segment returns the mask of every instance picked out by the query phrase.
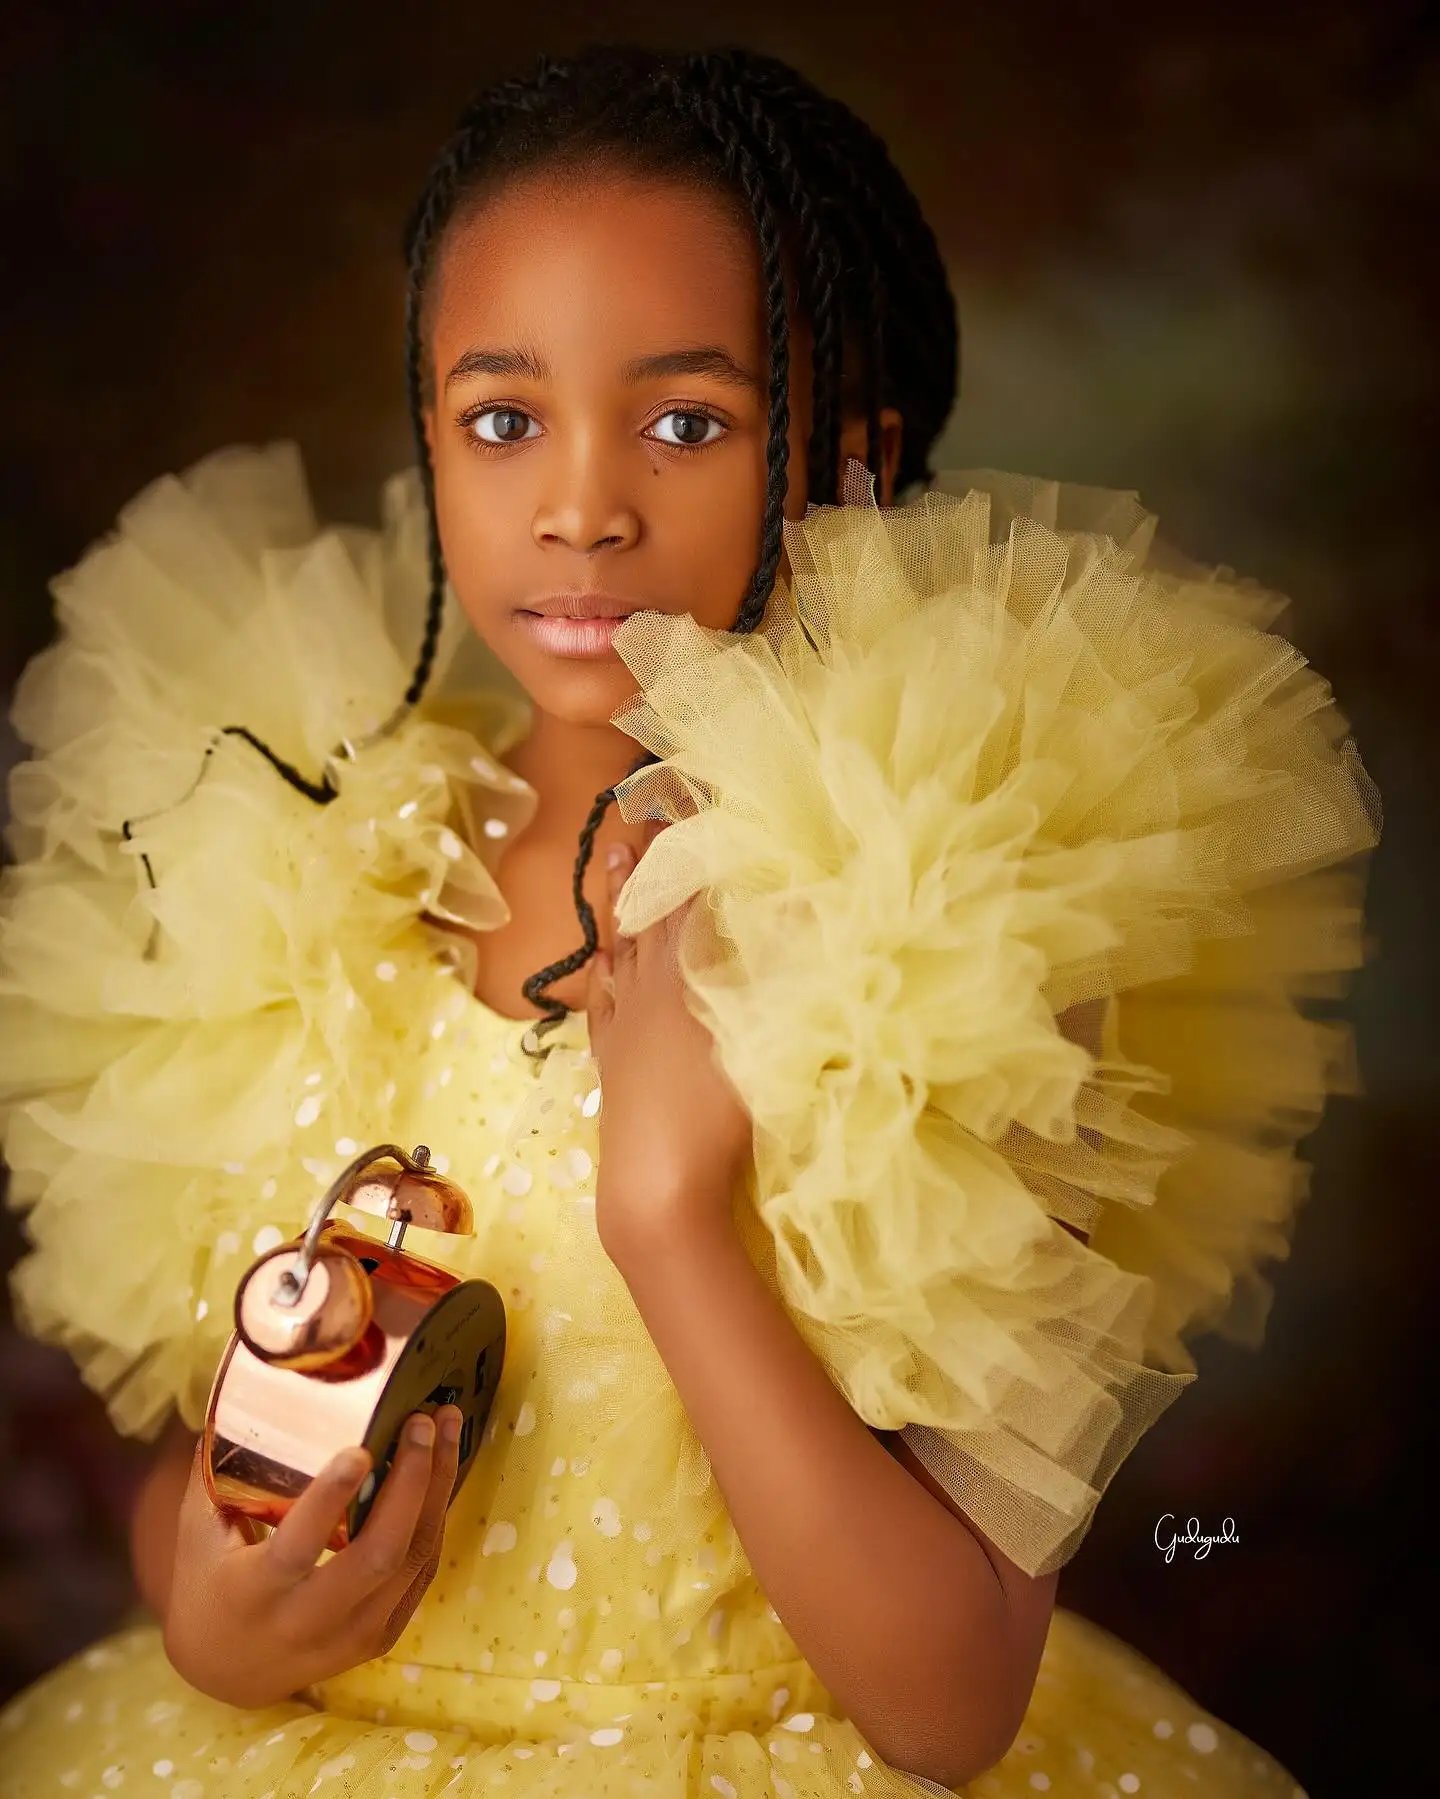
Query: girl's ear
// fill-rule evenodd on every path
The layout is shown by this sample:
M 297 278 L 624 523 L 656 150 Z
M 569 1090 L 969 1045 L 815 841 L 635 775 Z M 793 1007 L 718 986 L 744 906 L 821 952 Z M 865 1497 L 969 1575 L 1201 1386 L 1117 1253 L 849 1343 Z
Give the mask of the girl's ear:
M 880 411 L 882 469 L 878 484 L 877 503 L 885 507 L 893 504 L 896 476 L 902 444 L 903 424 L 901 415 L 895 408 L 887 407 Z M 840 442 L 840 463 L 842 468 L 848 456 L 865 463 L 867 448 L 867 421 L 862 417 L 846 418 L 842 428 Z

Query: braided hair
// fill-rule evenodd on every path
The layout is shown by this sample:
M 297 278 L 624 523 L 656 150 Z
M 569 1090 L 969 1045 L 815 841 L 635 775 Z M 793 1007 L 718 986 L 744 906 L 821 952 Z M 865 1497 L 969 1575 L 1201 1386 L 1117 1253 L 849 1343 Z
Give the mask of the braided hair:
M 787 268 L 794 271 L 797 305 L 815 340 L 812 421 L 807 451 L 807 496 L 815 504 L 834 503 L 838 496 L 840 435 L 844 414 L 862 412 L 867 421 L 867 465 L 878 478 L 881 465 L 881 408 L 893 404 L 905 421 L 896 487 L 929 480 L 928 455 L 955 399 L 959 335 L 954 302 L 935 237 L 881 139 L 841 103 L 823 94 L 782 61 L 739 49 L 682 54 L 599 44 L 563 62 L 542 55 L 529 78 L 501 80 L 470 101 L 434 162 L 408 223 L 404 243 L 408 275 L 405 335 L 407 393 L 427 517 L 429 598 L 419 659 L 403 705 L 416 705 L 429 679 L 441 622 L 446 580 L 425 422 L 434 387 L 427 347 L 427 298 L 447 228 L 516 176 L 538 170 L 605 168 L 688 181 L 729 198 L 749 221 L 759 250 L 768 360 L 767 476 L 757 563 L 731 630 L 745 634 L 759 625 L 780 564 L 787 489 L 790 367 Z M 597 795 L 580 835 L 572 889 L 584 944 L 522 982 L 522 993 L 546 1013 L 525 1036 L 527 1053 L 538 1055 L 541 1035 L 566 1017 L 567 1008 L 543 990 L 584 965 L 599 947 L 595 919 L 582 887 L 596 832 L 616 793 L 613 786 Z

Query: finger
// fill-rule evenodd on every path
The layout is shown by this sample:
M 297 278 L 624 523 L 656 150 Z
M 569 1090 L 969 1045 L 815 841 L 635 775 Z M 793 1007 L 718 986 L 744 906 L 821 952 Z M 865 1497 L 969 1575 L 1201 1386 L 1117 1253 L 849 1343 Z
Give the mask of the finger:
M 448 1404 L 434 1414 L 438 1430 L 430 1482 L 414 1531 L 405 1565 L 396 1575 L 368 1597 L 358 1620 L 364 1630 L 383 1629 L 387 1620 L 408 1602 L 411 1611 L 433 1578 L 438 1566 L 443 1542 L 445 1519 L 458 1474 L 460 1433 L 463 1426 L 463 1415 L 458 1407 Z
M 352 1606 L 411 1565 L 411 1548 L 417 1524 L 430 1485 L 435 1431 L 430 1415 L 416 1412 L 406 1422 L 394 1463 L 381 1484 L 378 1497 L 357 1537 L 316 1575 L 317 1597 Z
M 314 1477 L 261 1548 L 268 1574 L 277 1586 L 293 1586 L 311 1574 L 372 1465 L 366 1450 L 357 1447 L 341 1451 Z
M 187 1561 L 212 1566 L 220 1557 L 237 1549 L 249 1547 L 257 1540 L 258 1530 L 236 1512 L 216 1505 L 205 1482 L 205 1439 L 203 1433 L 196 1442 L 177 1520 L 177 1544 L 183 1544 Z
M 617 973 L 634 956 L 635 940 L 621 930 L 615 917 L 616 906 L 621 892 L 632 869 L 634 858 L 627 844 L 615 844 L 610 847 L 606 857 L 608 898 L 611 910 L 613 947 L 611 957 L 613 970 Z
M 609 955 L 605 950 L 597 950 L 592 957 L 587 986 L 587 1010 L 593 1035 L 601 1032 L 613 1012 L 615 996 L 615 983 Z
M 432 1465 L 430 1484 L 423 1501 L 411 1545 L 411 1561 L 423 1564 L 436 1555 L 442 1538 L 446 1514 L 458 1473 L 460 1433 L 463 1427 L 463 1414 L 457 1405 L 448 1404 L 438 1409 L 434 1420 L 437 1433 Z

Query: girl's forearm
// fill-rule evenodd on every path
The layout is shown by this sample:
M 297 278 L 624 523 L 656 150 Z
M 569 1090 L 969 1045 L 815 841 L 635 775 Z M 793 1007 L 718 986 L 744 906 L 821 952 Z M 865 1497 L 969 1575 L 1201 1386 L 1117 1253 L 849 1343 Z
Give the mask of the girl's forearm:
M 142 1600 L 163 1624 L 166 1615 L 175 1559 L 179 1509 L 188 1481 L 196 1437 L 177 1418 L 168 1426 L 136 1500 L 130 1527 L 131 1562 L 136 1586 Z
M 608 1243 L 704 1447 L 757 1579 L 809 1662 L 875 1751 L 897 1767 L 953 1787 L 995 1764 L 1013 1741 L 1028 1704 L 1043 1638 L 1032 1601 L 1026 1620 L 1016 1618 L 1007 1589 L 978 1537 L 896 1462 L 838 1392 L 758 1273 L 732 1227 L 682 1225 L 627 1252 Z

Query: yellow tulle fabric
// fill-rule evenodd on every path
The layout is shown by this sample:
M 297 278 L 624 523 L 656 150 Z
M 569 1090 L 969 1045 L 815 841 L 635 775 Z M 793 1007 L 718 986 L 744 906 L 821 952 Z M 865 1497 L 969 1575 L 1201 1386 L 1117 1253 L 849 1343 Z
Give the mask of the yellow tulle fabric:
M 152 1438 L 173 1406 L 197 1429 L 257 1233 L 297 1229 L 345 1152 L 296 1149 L 296 1130 L 324 1108 L 379 1141 L 389 1138 L 397 1071 L 414 1060 L 426 1030 L 414 994 L 434 968 L 438 927 L 492 928 L 509 916 L 492 874 L 507 839 L 478 829 L 479 809 L 507 833 L 530 822 L 536 795 L 497 760 L 528 727 L 528 708 L 498 685 L 468 698 L 459 730 L 443 704 L 344 764 L 338 799 L 319 806 L 284 782 L 261 753 L 223 727 L 241 724 L 317 781 L 332 753 L 388 716 L 409 679 L 411 623 L 424 604 L 424 524 L 413 480 L 390 484 L 383 531 L 319 531 L 293 447 L 226 452 L 148 489 L 124 512 L 114 535 L 55 585 L 61 637 L 25 670 L 12 707 L 15 729 L 36 753 L 13 772 L 0 946 L 0 1095 L 13 1205 L 25 1210 L 33 1246 L 11 1283 L 21 1325 L 68 1348 L 123 1432 Z M 452 617 L 441 646 L 441 667 L 452 664 L 461 635 Z
M 687 615 L 634 614 L 613 640 L 641 691 L 614 721 L 658 758 L 616 789 L 622 815 L 668 822 L 623 889 L 617 921 L 636 934 L 695 896 L 679 946 L 692 1008 L 712 1030 L 722 1066 L 756 1122 L 755 1243 L 806 1337 L 867 1423 L 904 1432 L 918 1456 L 1006 1554 L 1033 1575 L 1059 1567 L 1077 1548 L 1105 1486 L 1139 1436 L 1195 1375 L 1185 1337 L 1209 1328 L 1258 1344 L 1271 1292 L 1262 1264 L 1283 1256 L 1307 1171 L 1293 1152 L 1333 1091 L 1354 1086 L 1347 1030 L 1304 1011 L 1361 961 L 1361 853 L 1373 845 L 1379 805 L 1326 684 L 1269 625 L 1282 603 L 1256 587 L 1154 550 L 1154 520 L 1124 496 L 978 473 L 905 507 L 879 510 L 864 486 L 785 531 L 790 572 L 754 635 L 708 631 Z M 573 1097 L 595 1079 L 587 1056 L 557 1058 L 526 1128 L 573 1134 Z
M 506 922 L 498 858 L 535 815 L 536 794 L 501 761 L 529 727 L 529 705 L 448 611 L 430 700 L 380 741 L 347 754 L 392 713 L 409 677 L 424 600 L 424 523 L 414 478 L 390 485 L 379 531 L 320 529 L 293 449 L 231 450 L 146 491 L 57 591 L 61 638 L 25 672 L 13 717 L 33 756 L 15 771 L 0 923 L 0 1117 L 29 1250 L 12 1279 L 21 1324 L 70 1351 L 122 1430 L 152 1437 L 173 1407 L 195 1428 L 229 1330 L 234 1286 L 253 1256 L 292 1235 L 361 1141 L 427 1142 L 475 1201 L 474 1237 L 413 1236 L 415 1251 L 501 1289 L 510 1325 L 503 1381 L 476 1465 L 450 1510 L 442 1568 L 395 1650 L 294 1702 L 247 1714 L 200 1697 L 172 1673 L 153 1625 L 124 1631 L 46 1678 L 0 1713 L 5 1799 L 111 1791 L 185 1799 L 415 1799 L 471 1791 L 692 1799 L 828 1799 L 926 1790 L 880 1760 L 835 1706 L 754 1579 L 700 1443 L 594 1224 L 598 1086 L 582 1013 L 566 1019 L 537 1080 L 526 1031 L 474 998 L 473 932 Z M 789 532 L 790 579 L 753 640 L 637 614 L 618 639 L 644 690 L 621 722 L 664 760 L 625 783 L 622 810 L 671 818 L 624 890 L 621 923 L 632 931 L 703 890 L 686 938 L 688 987 L 757 1123 L 757 1174 L 738 1217 L 755 1260 L 862 1416 L 906 1436 L 1004 1549 L 1039 1566 L 1066 1554 L 1129 1440 L 1188 1377 L 1185 1329 L 1260 1318 L 1261 1261 L 1282 1252 L 1300 1184 L 1293 1144 L 1347 1068 L 1338 1036 L 1302 1019 L 1298 1000 L 1333 988 L 1360 953 L 1353 855 L 1372 841 L 1370 796 L 1323 686 L 1265 625 L 1272 603 L 1224 577 L 1155 575 L 1146 519 L 1129 501 L 985 479 L 974 492 L 878 514 L 861 495 Z M 1287 1773 L 1114 1640 L 1058 1608 L 1021 1738 L 974 1794 L 1186 1792 L 1198 1799 L 1294 1799 Z M 339 797 L 315 806 L 227 725 L 243 725 L 314 781 L 331 766 Z

